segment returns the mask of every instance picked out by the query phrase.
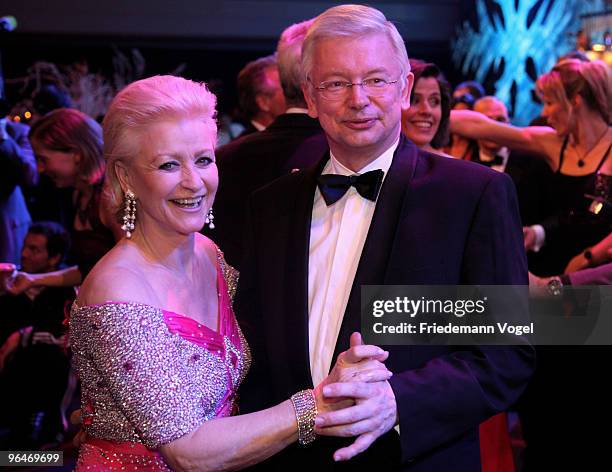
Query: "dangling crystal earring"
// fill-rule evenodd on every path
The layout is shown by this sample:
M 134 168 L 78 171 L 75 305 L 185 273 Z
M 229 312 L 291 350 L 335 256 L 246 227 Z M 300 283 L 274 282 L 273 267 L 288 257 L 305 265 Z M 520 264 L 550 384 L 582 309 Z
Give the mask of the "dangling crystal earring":
M 205 222 L 208 225 L 209 229 L 213 229 L 215 228 L 214 221 L 214 216 L 212 207 L 211 207 L 206 217 Z
M 124 209 L 123 224 L 121 229 L 126 232 L 126 236 L 129 240 L 135 227 L 134 225 L 136 213 L 136 198 L 134 194 L 130 189 L 125 192 L 125 204 Z

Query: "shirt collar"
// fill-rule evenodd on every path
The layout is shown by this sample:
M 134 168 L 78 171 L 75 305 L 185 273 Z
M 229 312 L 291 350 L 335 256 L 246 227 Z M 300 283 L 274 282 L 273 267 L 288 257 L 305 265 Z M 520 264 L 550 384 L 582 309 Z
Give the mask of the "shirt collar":
M 510 152 L 508 148 L 506 147 L 502 147 L 493 155 L 484 152 L 483 148 L 479 150 L 479 159 L 482 161 L 491 161 L 494 159 L 495 155 L 498 155 L 502 157 L 505 164 L 509 156 Z
M 330 159 L 324 169 L 323 174 L 332 173 L 342 175 L 347 175 L 362 174 L 374 170 L 382 169 L 384 173 L 384 177 L 386 177 L 392 162 L 395 151 L 399 144 L 399 136 L 398 139 L 386 150 L 374 160 L 360 170 L 355 172 L 347 168 L 336 159 L 330 150 Z
M 266 127 L 262 124 L 254 120 L 250 120 L 251 124 L 255 127 L 257 131 L 262 131 L 266 129 Z
M 308 109 L 299 107 L 290 107 L 284 112 L 287 114 L 306 114 L 308 113 Z

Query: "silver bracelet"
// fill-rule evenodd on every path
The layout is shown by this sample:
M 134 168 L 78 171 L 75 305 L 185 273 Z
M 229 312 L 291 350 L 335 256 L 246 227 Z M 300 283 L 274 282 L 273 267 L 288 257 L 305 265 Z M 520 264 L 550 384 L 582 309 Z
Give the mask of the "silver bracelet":
M 315 418 L 318 413 L 314 394 L 313 390 L 303 390 L 294 394 L 291 399 L 295 411 L 298 428 L 298 441 L 300 445 L 307 445 L 311 443 L 316 439 L 316 435 L 314 431 L 315 423 Z

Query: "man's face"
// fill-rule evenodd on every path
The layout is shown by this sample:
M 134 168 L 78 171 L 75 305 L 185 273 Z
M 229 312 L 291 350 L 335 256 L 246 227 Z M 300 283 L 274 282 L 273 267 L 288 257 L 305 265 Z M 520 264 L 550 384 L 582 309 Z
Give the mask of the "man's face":
M 313 66 L 309 79 L 310 83 L 303 86 L 309 109 L 309 115 L 314 118 L 318 117 L 327 137 L 331 150 L 337 158 L 346 163 L 355 162 L 376 158 L 392 145 L 399 136 L 401 123 L 401 111 L 409 107 L 409 99 L 412 82 L 412 74 L 408 74 L 407 80 L 402 80 L 400 65 L 395 57 L 391 43 L 386 34 L 373 34 L 361 37 L 338 37 L 322 39 L 316 43 L 313 52 Z M 387 86 L 382 94 L 374 96 L 358 85 L 348 88 L 342 96 L 334 99 L 325 99 L 315 87 L 324 82 L 335 81 L 343 81 L 357 83 L 374 78 L 397 82 Z
M 56 256 L 50 259 L 47 249 L 47 237 L 41 234 L 28 233 L 24 241 L 24 244 L 21 255 L 21 268 L 24 272 L 33 273 L 43 273 L 55 270 L 58 262 L 58 257 Z
M 258 102 L 262 110 L 268 113 L 272 119 L 284 113 L 286 109 L 286 105 L 277 67 L 265 69 L 265 78 L 266 84 L 264 88 L 265 92 L 261 95 L 261 100 Z
M 509 121 L 508 110 L 502 101 L 495 100 L 478 101 L 474 106 L 474 110 L 485 115 L 489 118 L 496 121 L 504 123 L 508 123 Z M 480 148 L 491 154 L 497 153 L 502 146 L 492 141 L 480 140 L 479 139 L 478 144 Z

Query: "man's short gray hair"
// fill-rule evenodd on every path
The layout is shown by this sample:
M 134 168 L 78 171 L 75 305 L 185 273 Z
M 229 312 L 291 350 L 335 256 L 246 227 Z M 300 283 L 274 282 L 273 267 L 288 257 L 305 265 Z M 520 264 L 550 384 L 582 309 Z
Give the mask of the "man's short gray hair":
M 306 35 L 302 51 L 302 70 L 304 83 L 309 77 L 313 67 L 313 55 L 316 42 L 322 39 L 338 37 L 355 37 L 379 33 L 386 34 L 392 45 L 396 58 L 401 69 L 402 82 L 410 70 L 407 51 L 403 40 L 394 24 L 387 20 L 382 11 L 363 5 L 340 5 L 329 9 L 317 17 Z
M 314 21 L 314 19 L 310 19 L 290 26 L 282 32 L 277 48 L 277 62 L 280 80 L 287 105 L 305 107 L 306 105 L 301 86 L 303 76 L 301 63 L 302 51 L 302 46 L 308 30 Z

